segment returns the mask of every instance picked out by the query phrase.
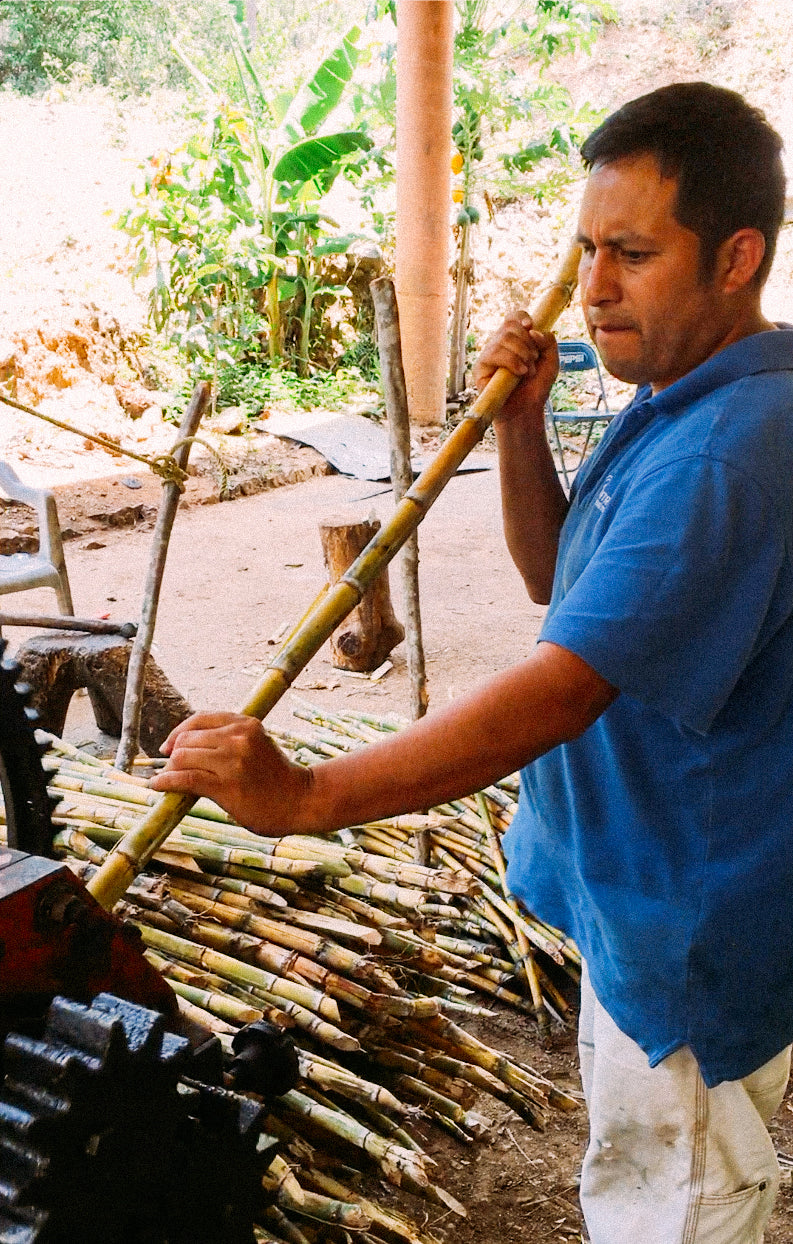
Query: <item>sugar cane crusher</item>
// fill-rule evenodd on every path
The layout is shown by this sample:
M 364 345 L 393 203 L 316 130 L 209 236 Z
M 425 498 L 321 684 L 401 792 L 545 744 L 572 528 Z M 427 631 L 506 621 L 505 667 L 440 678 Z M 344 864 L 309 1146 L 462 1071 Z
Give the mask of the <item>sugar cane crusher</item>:
M 0 848 L 0 1207 L 0 1242 L 15 1244 L 252 1244 L 255 1213 L 264 1204 L 261 1178 L 278 1143 L 263 1131 L 267 1099 L 289 1090 L 297 1080 L 297 1055 L 288 1035 L 263 1020 L 238 1031 L 234 1039 L 235 1060 L 224 1070 L 221 1047 L 213 1035 L 183 1020 L 170 987 L 144 957 L 137 932 L 105 911 L 64 864 L 52 860 L 51 802 L 25 690 L 12 663 L 0 659 L 0 781 L 6 813 L 8 848 Z M 251 1089 L 258 1098 L 244 1096 L 236 1089 Z
M 165 795 L 137 829 L 124 836 L 86 887 L 65 865 L 52 859 L 51 806 L 31 711 L 14 665 L 2 659 L 5 645 L 0 639 L 0 785 L 5 806 L 8 845 L 0 855 L 0 1244 L 253 1244 L 255 1213 L 263 1205 L 262 1178 L 278 1142 L 263 1131 L 267 1100 L 292 1089 L 298 1074 L 297 1052 L 286 1034 L 262 1020 L 238 1031 L 233 1040 L 234 1059 L 225 1067 L 219 1040 L 180 1016 L 172 989 L 143 956 L 139 934 L 111 914 L 112 907 L 193 804 L 192 797 Z M 243 712 L 262 719 L 409 536 L 518 382 L 516 377 L 500 369 L 373 540 L 334 588 L 321 596 L 278 653 Z M 571 247 L 557 279 L 533 314 L 536 327 L 548 332 L 574 292 L 580 247 Z

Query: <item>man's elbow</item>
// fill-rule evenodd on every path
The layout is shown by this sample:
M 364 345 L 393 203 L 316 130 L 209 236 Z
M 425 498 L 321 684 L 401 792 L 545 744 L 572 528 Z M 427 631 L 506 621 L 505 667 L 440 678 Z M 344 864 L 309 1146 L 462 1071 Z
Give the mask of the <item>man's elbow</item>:
M 535 654 L 545 679 L 547 731 L 552 740 L 551 746 L 577 739 L 600 717 L 619 695 L 619 689 L 604 678 L 591 666 L 573 652 L 552 642 L 541 639 Z
M 546 606 L 550 603 L 552 591 L 552 580 L 549 582 L 539 579 L 523 575 L 523 581 L 530 599 L 535 604 L 542 606 Z
M 594 724 L 619 695 L 619 689 L 601 681 L 601 685 L 590 688 L 590 694 L 562 704 L 557 727 L 560 735 L 559 742 L 571 742 L 580 737 Z

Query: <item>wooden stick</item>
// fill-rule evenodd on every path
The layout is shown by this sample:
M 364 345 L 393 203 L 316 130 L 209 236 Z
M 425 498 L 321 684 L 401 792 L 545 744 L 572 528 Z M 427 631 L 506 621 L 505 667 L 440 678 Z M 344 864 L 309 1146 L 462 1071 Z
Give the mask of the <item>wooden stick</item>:
M 376 319 L 380 364 L 389 432 L 392 488 L 395 504 L 399 504 L 413 483 L 408 402 L 402 358 L 398 307 L 394 284 L 390 277 L 381 277 L 370 283 Z M 410 708 L 412 720 L 425 716 L 428 706 L 428 694 L 421 622 L 418 567 L 419 563 L 418 533 L 415 529 L 406 541 L 400 556 L 400 566 L 405 614 L 406 643 L 410 688 Z M 417 863 L 426 866 L 430 864 L 431 846 L 429 830 L 417 830 L 414 841 L 414 857 Z
M 283 646 L 241 712 L 262 720 L 382 570 L 399 550 L 471 450 L 479 443 L 490 423 L 518 384 L 519 378 L 505 369 L 498 370 L 439 452 L 404 496 L 389 522 L 378 533 L 340 581 L 323 594 Z M 165 794 L 139 826 L 124 835 L 87 887 L 100 904 L 110 910 L 197 800 L 193 795 Z M 533 312 L 534 325 L 542 331 L 548 331 L 569 303 L 576 285 L 580 246 L 576 243 L 567 253 L 559 275 Z
M 455 292 L 450 349 L 449 378 L 447 394 L 449 398 L 455 398 L 465 387 L 466 342 L 468 322 L 468 293 L 472 267 L 470 252 L 471 248 L 471 224 L 463 224 L 461 228 L 458 254 L 455 266 Z
M 137 625 L 132 622 L 119 623 L 104 619 L 88 619 L 65 615 L 54 616 L 31 615 L 14 615 L 0 612 L 0 626 L 11 626 L 28 627 L 34 629 L 51 629 L 84 632 L 94 634 L 117 634 L 124 638 L 133 638 L 137 632 Z
M 380 363 L 389 433 L 392 486 L 396 505 L 400 502 L 413 483 L 408 405 L 400 342 L 399 316 L 394 284 L 390 277 L 381 277 L 370 283 L 376 318 Z M 405 612 L 406 642 L 411 689 L 411 717 L 415 720 L 425 715 L 428 705 L 425 664 L 421 626 L 418 571 L 418 534 L 414 530 L 404 544 L 400 560 Z
M 155 530 L 140 622 L 129 659 L 122 720 L 122 731 L 115 761 L 116 768 L 129 772 L 138 750 L 146 662 L 151 650 L 162 582 L 170 537 L 181 493 L 177 483 L 167 482 L 164 487 Z M 173 456 L 179 467 L 185 469 L 190 450 L 190 441 L 195 435 L 210 397 L 210 385 L 202 381 L 196 387 L 179 428 L 177 444 Z

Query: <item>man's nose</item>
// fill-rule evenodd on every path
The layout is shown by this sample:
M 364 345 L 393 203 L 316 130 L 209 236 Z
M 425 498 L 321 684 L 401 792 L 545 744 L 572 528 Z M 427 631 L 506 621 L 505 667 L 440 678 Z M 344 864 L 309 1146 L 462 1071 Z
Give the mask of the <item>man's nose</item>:
M 596 249 L 592 255 L 583 258 L 579 275 L 584 303 L 591 305 L 600 305 L 607 302 L 619 301 L 619 284 L 612 257 L 604 250 Z

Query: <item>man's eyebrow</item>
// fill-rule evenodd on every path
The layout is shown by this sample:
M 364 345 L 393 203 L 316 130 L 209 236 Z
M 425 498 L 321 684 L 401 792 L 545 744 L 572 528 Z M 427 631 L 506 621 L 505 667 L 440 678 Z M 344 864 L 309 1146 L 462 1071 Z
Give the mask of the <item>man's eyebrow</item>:
M 603 239 L 601 246 L 610 249 L 634 249 L 638 248 L 651 249 L 657 249 L 657 241 L 646 235 L 627 230 Z M 586 234 L 580 231 L 576 235 L 576 242 L 583 246 L 594 245 L 592 239 Z

